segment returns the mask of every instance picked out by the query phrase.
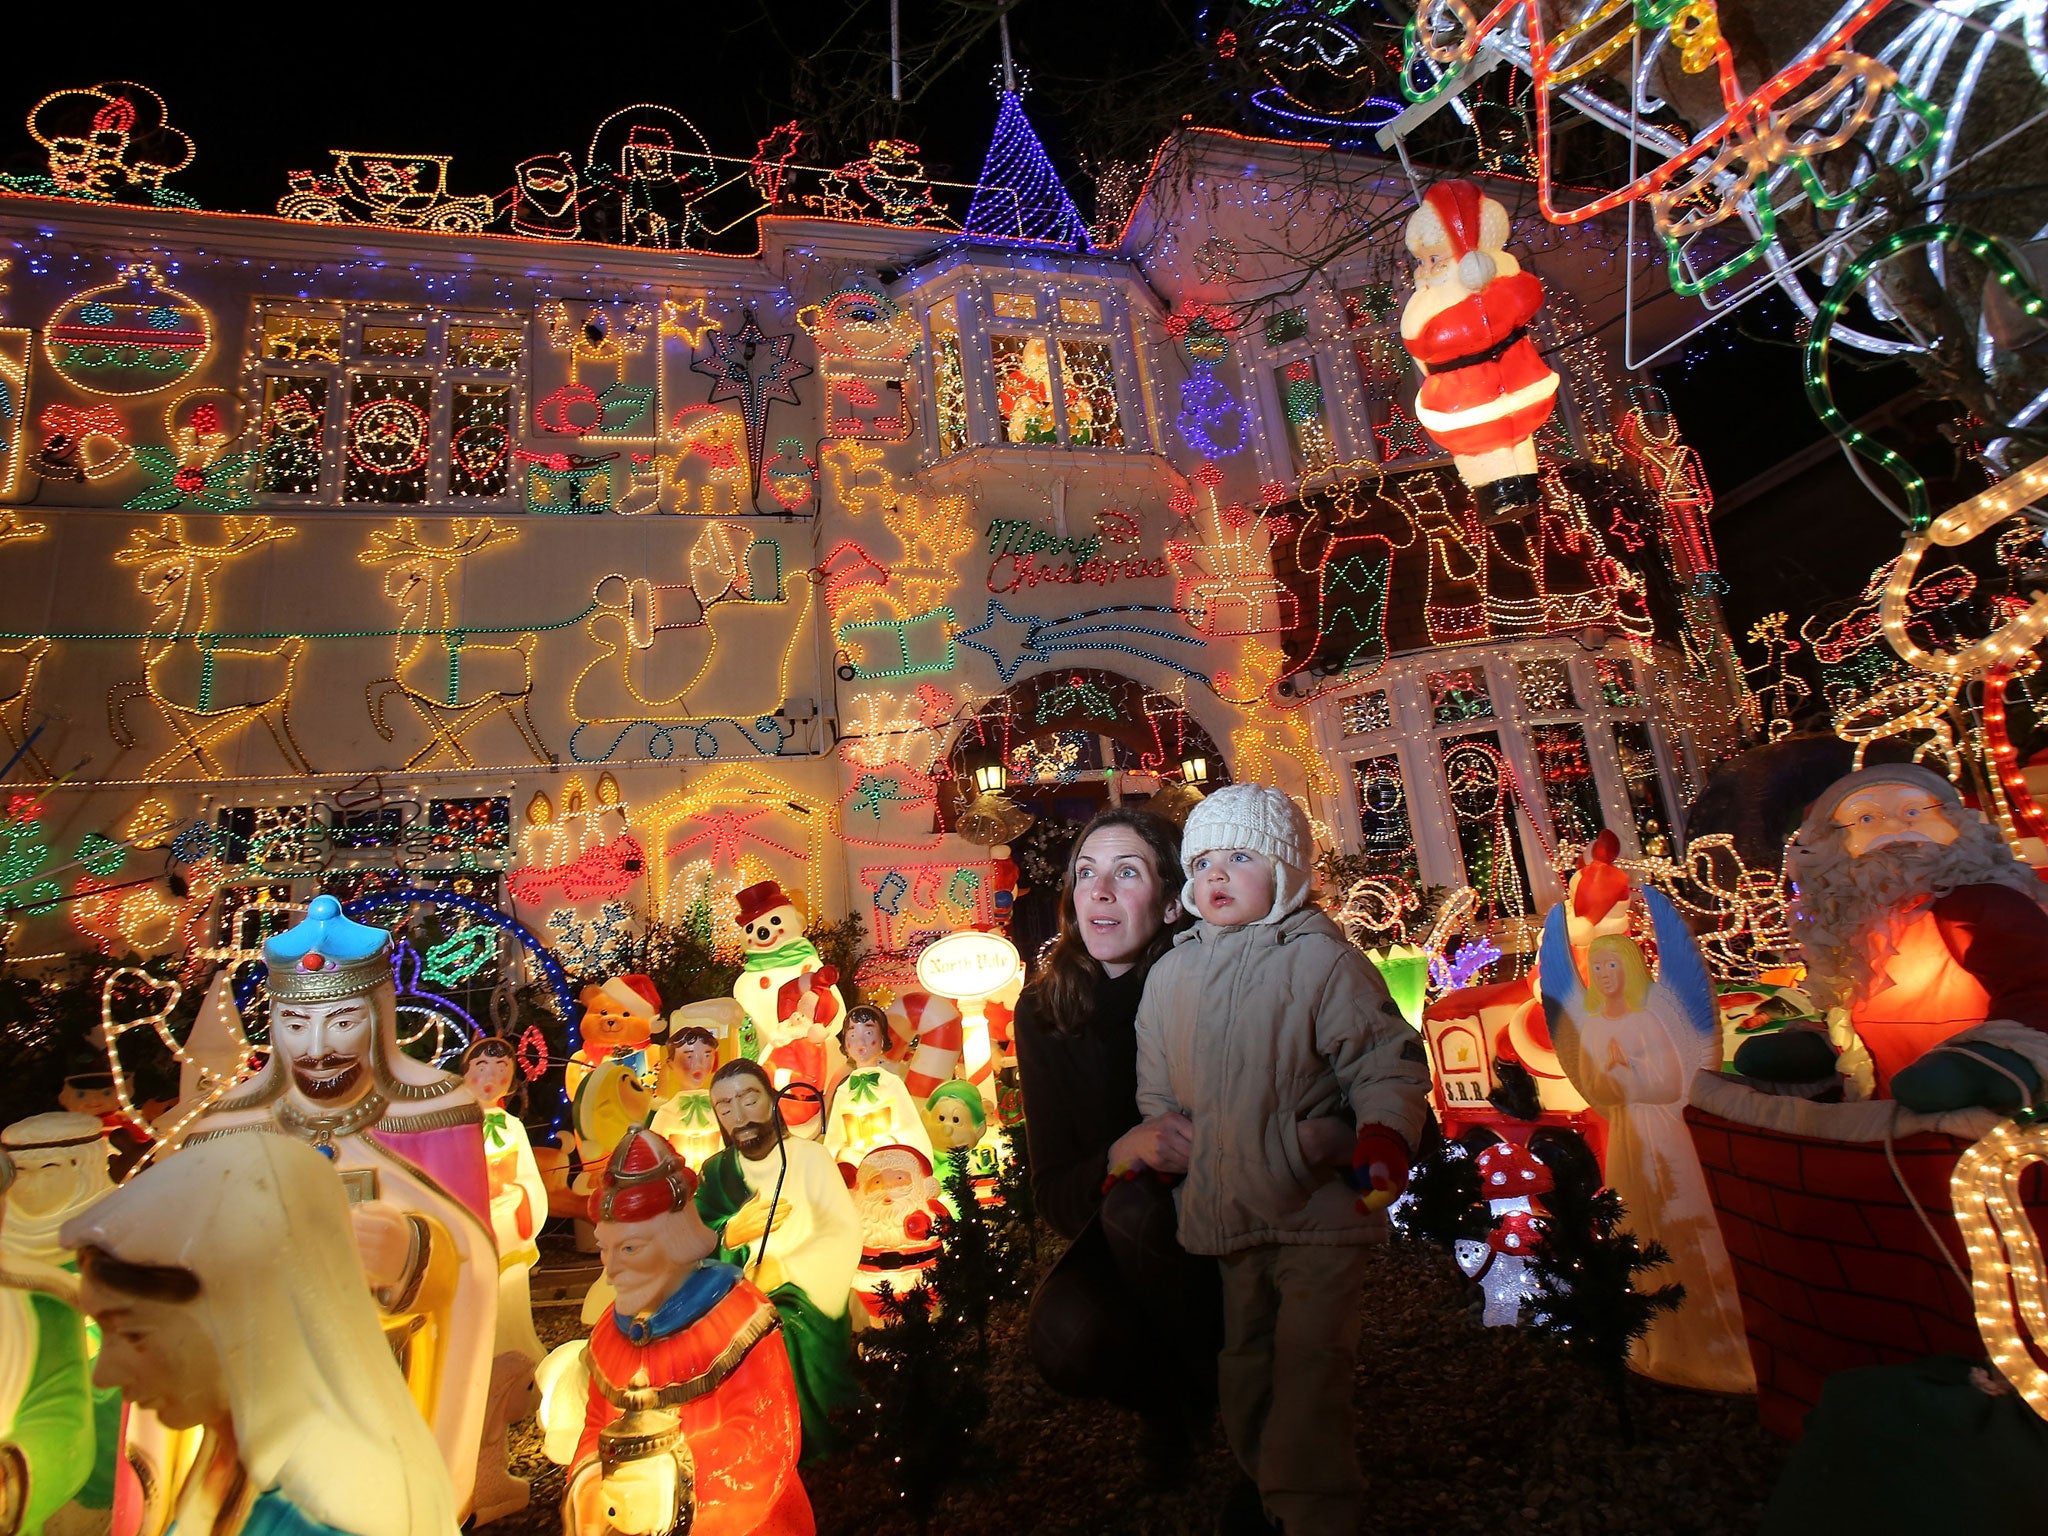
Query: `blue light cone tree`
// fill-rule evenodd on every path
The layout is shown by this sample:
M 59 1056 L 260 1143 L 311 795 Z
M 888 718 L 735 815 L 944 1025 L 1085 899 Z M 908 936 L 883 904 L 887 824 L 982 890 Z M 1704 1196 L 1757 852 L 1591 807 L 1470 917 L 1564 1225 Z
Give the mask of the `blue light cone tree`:
M 1001 94 L 998 119 L 964 229 L 970 234 L 998 238 L 1020 238 L 1086 248 L 1087 230 L 1014 91 L 1006 91 Z

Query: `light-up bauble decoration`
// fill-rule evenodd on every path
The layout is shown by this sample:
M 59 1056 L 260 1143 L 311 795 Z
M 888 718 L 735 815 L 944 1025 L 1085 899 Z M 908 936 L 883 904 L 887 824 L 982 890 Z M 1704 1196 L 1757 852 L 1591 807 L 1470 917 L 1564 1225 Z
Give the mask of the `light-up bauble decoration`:
M 147 262 L 125 267 L 117 281 L 76 294 L 56 310 L 45 328 L 45 350 L 52 368 L 77 388 L 96 395 L 123 397 L 155 394 L 188 378 L 206 361 L 215 342 L 211 317 L 196 301 L 162 283 L 156 268 Z

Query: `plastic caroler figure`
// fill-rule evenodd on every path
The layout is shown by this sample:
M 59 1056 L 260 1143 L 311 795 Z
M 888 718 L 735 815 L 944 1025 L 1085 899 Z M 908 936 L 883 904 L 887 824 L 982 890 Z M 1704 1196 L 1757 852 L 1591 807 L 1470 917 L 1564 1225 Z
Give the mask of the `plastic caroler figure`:
M 1542 284 L 1504 250 L 1511 229 L 1505 208 L 1467 180 L 1433 184 L 1406 226 L 1406 245 L 1417 261 L 1416 290 L 1404 309 L 1400 325 L 1403 343 L 1427 373 L 1417 398 L 1417 417 L 1432 439 L 1451 454 L 1462 479 L 1473 488 L 1483 519 L 1536 504 L 1538 463 L 1532 437 L 1553 412 L 1560 380 L 1541 357 L 1527 329 L 1544 300 Z

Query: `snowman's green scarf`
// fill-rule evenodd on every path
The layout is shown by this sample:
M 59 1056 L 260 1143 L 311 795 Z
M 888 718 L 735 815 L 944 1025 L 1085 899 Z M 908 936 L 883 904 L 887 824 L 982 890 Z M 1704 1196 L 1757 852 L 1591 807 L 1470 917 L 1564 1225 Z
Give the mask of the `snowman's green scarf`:
M 773 949 L 761 951 L 750 951 L 744 956 L 743 969 L 748 973 L 792 966 L 821 958 L 817 949 L 809 940 L 799 936 Z

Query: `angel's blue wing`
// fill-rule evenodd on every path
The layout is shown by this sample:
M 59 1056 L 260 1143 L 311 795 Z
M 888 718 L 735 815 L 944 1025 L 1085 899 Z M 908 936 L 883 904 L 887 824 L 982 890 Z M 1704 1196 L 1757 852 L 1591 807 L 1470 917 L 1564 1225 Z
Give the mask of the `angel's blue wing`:
M 1720 1027 L 1715 988 L 1693 936 L 1673 903 L 1655 888 L 1644 890 L 1658 952 L 1658 983 L 1668 992 L 1693 1030 L 1701 1036 L 1718 1036 Z
M 1573 956 L 1567 929 L 1565 905 L 1561 902 L 1551 908 L 1546 919 L 1539 954 L 1539 980 L 1545 1017 L 1554 1036 L 1558 1030 L 1561 1020 L 1580 1011 L 1583 987 Z

